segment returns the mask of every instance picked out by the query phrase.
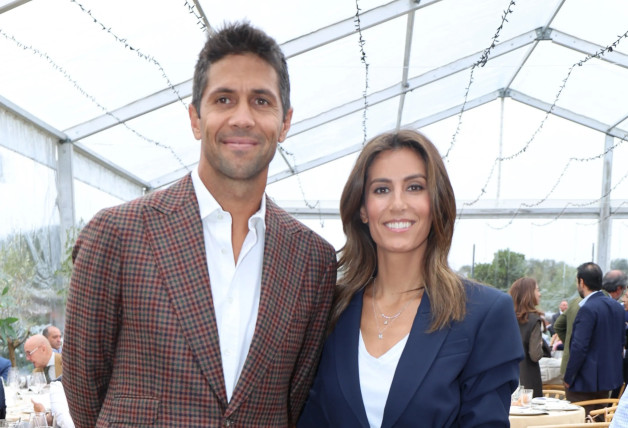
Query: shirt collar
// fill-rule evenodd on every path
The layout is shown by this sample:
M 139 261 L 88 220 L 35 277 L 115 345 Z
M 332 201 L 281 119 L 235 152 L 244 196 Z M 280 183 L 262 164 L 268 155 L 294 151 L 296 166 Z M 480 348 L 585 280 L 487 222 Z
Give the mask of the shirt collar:
M 597 290 L 591 293 L 582 300 L 579 302 L 579 306 L 582 307 L 590 297 L 594 294 L 601 292 L 600 290 Z
M 200 216 L 202 220 L 208 217 L 216 211 L 225 212 L 220 205 L 215 199 L 209 190 L 205 186 L 199 176 L 198 169 L 194 169 L 191 173 L 191 177 L 195 193 L 199 206 Z M 250 228 L 254 228 L 255 223 L 260 223 L 265 231 L 265 222 L 266 200 L 265 196 L 263 196 L 260 205 L 260 209 L 251 216 L 248 223 Z
M 51 355 L 51 356 L 47 364 L 47 368 L 49 366 L 51 366 L 55 364 L 55 356 L 54 351 Z

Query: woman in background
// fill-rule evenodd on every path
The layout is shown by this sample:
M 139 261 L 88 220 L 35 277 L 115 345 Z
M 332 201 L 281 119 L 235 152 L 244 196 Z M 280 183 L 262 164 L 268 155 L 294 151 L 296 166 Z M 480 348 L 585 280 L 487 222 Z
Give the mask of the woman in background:
M 542 326 L 544 313 L 535 308 L 540 304 L 541 293 L 538 284 L 534 278 L 525 277 L 515 280 L 511 287 L 509 293 L 513 299 L 516 316 L 519 323 L 519 328 L 522 342 L 525 354 L 525 358 L 520 362 L 520 384 L 527 389 L 533 389 L 533 397 L 542 397 L 542 381 L 539 361 L 543 356 L 543 349 Z
M 434 145 L 422 134 L 407 130 L 378 136 L 364 147 L 346 183 L 341 199 L 340 213 L 347 240 L 339 259 L 340 277 L 331 323 L 333 331 L 327 339 L 316 378 L 298 425 L 302 427 L 465 427 L 478 426 L 507 427 L 511 394 L 517 386 L 519 362 L 523 356 L 511 300 L 506 293 L 461 278 L 452 271 L 447 262 L 456 216 L 455 197 L 442 159 Z

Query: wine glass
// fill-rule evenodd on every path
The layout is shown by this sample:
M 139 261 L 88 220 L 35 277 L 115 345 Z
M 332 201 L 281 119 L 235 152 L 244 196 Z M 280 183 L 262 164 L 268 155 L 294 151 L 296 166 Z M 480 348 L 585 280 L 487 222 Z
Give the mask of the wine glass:
M 46 418 L 46 414 L 43 412 L 35 412 L 31 414 L 29 424 L 31 428 L 39 428 L 48 427 L 47 421 Z
M 45 376 L 43 372 L 35 372 L 31 374 L 30 389 L 37 394 L 39 394 L 47 382 Z

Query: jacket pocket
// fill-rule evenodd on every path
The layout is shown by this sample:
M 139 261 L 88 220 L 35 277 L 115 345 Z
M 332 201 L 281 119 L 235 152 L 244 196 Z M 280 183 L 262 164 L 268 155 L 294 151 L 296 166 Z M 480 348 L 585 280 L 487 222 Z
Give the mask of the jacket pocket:
M 154 424 L 157 418 L 160 401 L 150 396 L 118 396 L 113 398 L 113 412 L 108 418 L 111 423 L 129 423 L 145 425 Z

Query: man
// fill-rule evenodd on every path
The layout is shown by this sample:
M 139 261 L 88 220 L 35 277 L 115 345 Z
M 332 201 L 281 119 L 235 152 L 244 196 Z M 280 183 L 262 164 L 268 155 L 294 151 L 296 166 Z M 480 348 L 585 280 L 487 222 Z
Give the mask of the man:
M 73 419 L 77 427 L 133 426 L 142 425 L 189 427 L 212 426 L 286 427 L 294 425 L 305 401 L 319 359 L 336 278 L 336 257 L 333 247 L 286 213 L 264 195 L 270 161 L 289 130 L 292 115 L 286 60 L 275 41 L 247 23 L 237 23 L 210 35 L 196 65 L 190 118 L 193 134 L 202 143 L 199 167 L 168 189 L 98 213 L 82 232 L 73 251 L 74 267 L 68 298 L 64 348 L 66 374 L 63 381 Z
M 26 359 L 32 363 L 35 368 L 34 372 L 43 372 L 46 378 L 47 383 L 62 375 L 62 359 L 61 354 L 53 353 L 52 348 L 47 338 L 41 334 L 36 334 L 27 339 L 24 344 L 24 348 Z
M 48 340 L 52 348 L 53 352 L 57 353 L 61 353 L 62 342 L 61 337 L 62 339 L 61 331 L 56 327 L 51 325 L 45 328 L 42 333 Z
M 566 311 L 568 307 L 568 303 L 567 300 L 562 300 L 559 305 L 559 311 L 553 314 L 550 321 L 550 325 L 548 327 L 551 336 L 552 336 L 556 333 L 554 327 L 554 325 L 559 316 Z
M 570 355 L 564 377 L 564 381 L 566 389 L 566 398 L 572 402 L 602 398 L 608 398 L 611 390 L 619 387 L 623 383 L 622 368 L 622 361 L 624 334 L 624 311 L 614 300 L 610 299 L 601 292 L 602 284 L 602 272 L 599 266 L 593 263 L 585 263 L 577 268 L 578 292 L 583 299 L 580 303 L 580 308 L 574 321 L 570 345 Z M 590 411 L 593 407 L 585 410 Z
M 580 308 L 579 304 L 582 299 L 579 295 L 569 302 L 567 309 L 559 316 L 554 324 L 554 329 L 559 338 L 563 343 L 563 351 L 561 361 L 560 374 L 564 375 L 569 358 L 569 350 L 572 333 L 573 325 L 577 312 Z
M 619 301 L 625 292 L 628 281 L 627 275 L 623 271 L 615 269 L 608 272 L 604 275 L 602 283 L 602 287 L 614 300 Z

